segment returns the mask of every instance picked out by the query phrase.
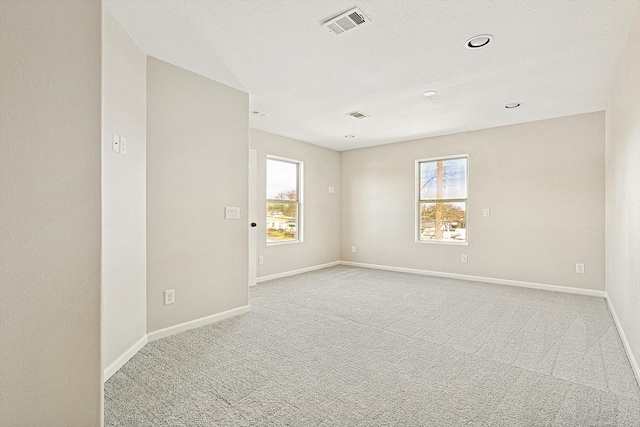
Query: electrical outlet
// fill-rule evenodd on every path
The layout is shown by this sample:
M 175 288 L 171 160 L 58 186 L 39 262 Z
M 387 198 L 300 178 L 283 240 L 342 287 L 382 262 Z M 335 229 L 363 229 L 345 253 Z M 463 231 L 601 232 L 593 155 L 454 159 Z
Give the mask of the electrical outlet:
M 335 188 L 333 187 L 328 187 L 328 192 L 332 194 L 335 193 Z
M 585 273 L 585 269 L 584 264 L 581 264 L 577 263 L 576 266 L 576 273 L 579 274 L 583 274 Z
M 356 252 L 356 246 L 352 246 L 351 250 L 353 254 L 354 253 Z
M 461 255 L 461 261 L 462 263 L 466 263 L 468 262 L 468 258 L 466 254 L 462 254 L 464 255 Z
M 258 259 L 258 264 L 263 265 L 264 263 L 264 258 L 263 256 L 259 256 Z
M 168 290 L 164 291 L 164 304 L 167 305 L 175 303 L 175 290 L 171 289 L 173 290 Z

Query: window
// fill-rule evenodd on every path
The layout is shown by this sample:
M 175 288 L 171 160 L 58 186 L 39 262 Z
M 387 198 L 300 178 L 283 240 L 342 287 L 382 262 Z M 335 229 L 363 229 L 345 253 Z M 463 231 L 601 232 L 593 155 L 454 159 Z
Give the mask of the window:
M 278 157 L 267 156 L 267 183 L 266 220 L 267 244 L 294 242 L 302 242 L 301 224 L 302 204 L 301 184 L 303 167 L 302 162 Z
M 467 216 L 468 156 L 461 155 L 443 158 L 419 160 L 416 162 L 417 178 L 417 241 L 435 241 L 439 242 L 462 243 L 467 242 Z

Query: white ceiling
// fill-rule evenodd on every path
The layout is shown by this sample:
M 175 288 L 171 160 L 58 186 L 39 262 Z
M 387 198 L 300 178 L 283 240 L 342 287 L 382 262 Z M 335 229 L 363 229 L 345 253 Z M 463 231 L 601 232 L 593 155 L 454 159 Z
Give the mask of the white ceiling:
M 635 19 L 640 15 L 640 0 L 245 0 L 107 0 L 107 6 L 146 53 L 250 94 L 250 109 L 269 114 L 262 117 L 250 116 L 250 125 L 255 128 L 337 150 L 349 149 L 603 110 L 623 51 Z M 358 5 L 372 22 L 337 36 L 319 24 L 323 20 Z M 476 34 L 491 33 L 495 39 L 483 49 L 466 49 L 465 41 Z M 345 115 L 355 109 L 367 113 L 371 117 L 359 120 Z M 509 102 L 521 102 L 521 107 L 510 110 L 503 108 Z M 437 90 L 437 95 L 429 98 L 422 96 L 426 90 Z

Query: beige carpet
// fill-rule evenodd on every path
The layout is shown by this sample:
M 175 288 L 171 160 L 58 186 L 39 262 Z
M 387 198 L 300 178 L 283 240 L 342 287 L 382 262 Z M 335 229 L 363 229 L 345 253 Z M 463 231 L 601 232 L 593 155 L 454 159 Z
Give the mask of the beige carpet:
M 509 426 L 640 426 L 640 392 L 604 299 L 597 298 L 341 266 L 267 282 L 251 289 L 252 312 L 228 321 L 189 331 L 147 345 L 105 384 L 105 425 L 112 426 Z

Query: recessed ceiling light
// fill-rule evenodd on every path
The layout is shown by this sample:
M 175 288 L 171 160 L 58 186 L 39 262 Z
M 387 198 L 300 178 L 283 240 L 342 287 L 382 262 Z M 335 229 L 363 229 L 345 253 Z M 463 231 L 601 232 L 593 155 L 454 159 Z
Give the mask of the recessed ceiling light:
M 522 104 L 515 102 L 514 103 L 510 103 L 505 105 L 505 108 L 510 109 L 516 108 L 520 106 Z
M 350 139 L 356 137 L 353 135 L 345 135 L 345 138 L 349 138 Z
M 424 96 L 429 97 L 436 95 L 436 91 L 426 91 L 425 93 L 424 91 Z
M 488 34 L 481 34 L 483 35 L 478 35 L 473 37 L 466 41 L 466 47 L 470 49 L 475 49 L 483 47 L 490 43 L 493 39 L 493 36 Z

